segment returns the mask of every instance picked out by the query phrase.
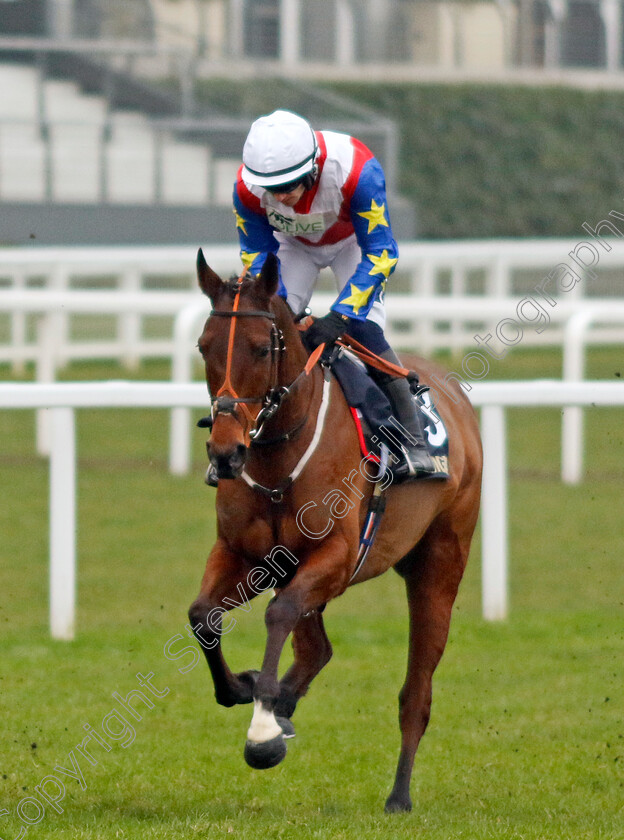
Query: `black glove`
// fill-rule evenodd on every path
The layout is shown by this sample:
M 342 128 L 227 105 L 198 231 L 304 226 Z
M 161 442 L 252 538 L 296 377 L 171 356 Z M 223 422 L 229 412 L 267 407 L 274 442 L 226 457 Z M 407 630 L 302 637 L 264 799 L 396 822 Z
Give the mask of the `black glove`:
M 322 343 L 326 345 L 325 350 L 328 351 L 340 335 L 347 331 L 350 319 L 344 318 L 339 314 L 333 310 L 321 318 L 315 319 L 310 327 L 301 334 L 302 340 L 309 353 Z

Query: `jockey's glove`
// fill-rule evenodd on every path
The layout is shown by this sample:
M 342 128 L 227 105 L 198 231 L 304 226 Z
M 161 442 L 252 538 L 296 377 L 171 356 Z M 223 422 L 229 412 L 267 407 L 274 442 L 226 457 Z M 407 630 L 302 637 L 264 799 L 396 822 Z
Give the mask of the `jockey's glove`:
M 325 351 L 330 350 L 335 341 L 347 330 L 351 319 L 332 310 L 326 315 L 313 321 L 312 325 L 301 334 L 302 340 L 309 353 L 322 343 L 326 344 Z

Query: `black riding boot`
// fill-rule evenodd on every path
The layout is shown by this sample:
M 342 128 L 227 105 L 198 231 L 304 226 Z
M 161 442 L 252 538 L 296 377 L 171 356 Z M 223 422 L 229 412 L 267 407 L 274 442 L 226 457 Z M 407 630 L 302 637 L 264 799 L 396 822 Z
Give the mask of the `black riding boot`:
M 405 478 L 432 475 L 435 471 L 435 467 L 427 448 L 424 437 L 424 419 L 414 400 L 407 379 L 400 377 L 385 382 L 381 387 L 388 397 L 392 407 L 394 416 L 409 435 L 407 441 L 402 447 L 404 458 L 393 470 L 397 478 Z
M 371 371 L 373 378 L 389 399 L 395 418 L 409 435 L 408 442 L 401 447 L 404 457 L 393 469 L 394 476 L 401 480 L 434 474 L 435 467 L 427 448 L 425 441 L 424 419 L 422 413 L 417 407 L 407 379 L 403 377 L 394 378 L 387 374 L 376 371 Z M 393 350 L 390 348 L 381 354 L 381 358 L 396 364 L 401 364 Z

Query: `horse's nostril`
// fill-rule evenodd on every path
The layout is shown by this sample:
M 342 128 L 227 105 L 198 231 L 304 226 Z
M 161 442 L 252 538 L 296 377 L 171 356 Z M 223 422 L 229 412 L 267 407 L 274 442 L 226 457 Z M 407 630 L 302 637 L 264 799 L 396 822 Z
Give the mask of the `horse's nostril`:
M 226 478 L 230 479 L 238 477 L 242 471 L 246 460 L 247 449 L 244 444 L 237 444 L 231 451 L 223 452 L 215 452 L 213 448 L 209 447 L 209 458 L 216 471 L 219 478 Z
M 229 459 L 230 468 L 239 475 L 246 461 L 247 447 L 243 444 L 238 444 L 234 453 L 233 452 Z

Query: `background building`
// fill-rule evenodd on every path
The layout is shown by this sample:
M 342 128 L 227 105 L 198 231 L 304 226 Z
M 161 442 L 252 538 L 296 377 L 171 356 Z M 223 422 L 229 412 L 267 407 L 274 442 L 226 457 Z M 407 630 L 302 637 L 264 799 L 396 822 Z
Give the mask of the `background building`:
M 345 82 L 548 84 L 574 83 L 620 87 L 622 78 L 622 0 L 340 0 L 0 0 L 0 242 L 49 241 L 169 241 L 234 238 L 229 210 L 232 184 L 248 123 L 261 110 L 283 104 L 300 111 L 317 124 L 355 132 L 378 154 L 386 170 L 400 235 L 413 236 L 418 229 L 414 206 L 398 196 L 399 130 L 382 105 L 363 107 L 362 98 L 337 91 L 334 85 Z M 245 95 L 244 83 L 266 79 L 262 94 Z M 235 82 L 244 88 L 233 96 Z

